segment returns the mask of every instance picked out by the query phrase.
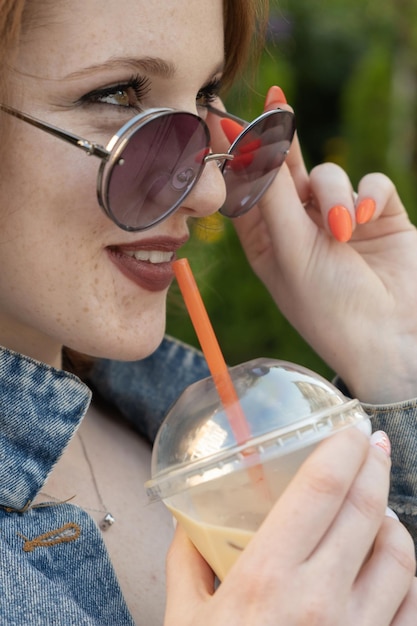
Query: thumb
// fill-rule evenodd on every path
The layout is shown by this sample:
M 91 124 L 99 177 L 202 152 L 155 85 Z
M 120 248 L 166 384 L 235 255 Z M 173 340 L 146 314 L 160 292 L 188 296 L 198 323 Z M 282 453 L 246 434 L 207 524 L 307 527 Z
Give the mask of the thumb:
M 215 576 L 212 570 L 188 538 L 184 531 L 178 523 L 174 537 L 167 556 L 166 567 L 167 602 L 164 626 L 175 626 L 186 625 L 195 623 L 195 617 L 202 608 L 202 604 L 214 593 Z

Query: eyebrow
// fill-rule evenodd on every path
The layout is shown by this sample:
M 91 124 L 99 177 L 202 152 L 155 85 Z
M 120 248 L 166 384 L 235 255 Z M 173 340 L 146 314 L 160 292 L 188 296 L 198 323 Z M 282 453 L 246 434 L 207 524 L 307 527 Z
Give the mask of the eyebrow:
M 74 80 L 87 77 L 99 71 L 119 70 L 123 68 L 134 72 L 141 71 L 151 75 L 163 78 L 173 78 L 176 72 L 176 68 L 174 64 L 161 58 L 157 57 L 129 58 L 124 57 L 118 58 L 112 58 L 101 64 L 95 64 L 76 71 L 65 76 L 63 80 Z

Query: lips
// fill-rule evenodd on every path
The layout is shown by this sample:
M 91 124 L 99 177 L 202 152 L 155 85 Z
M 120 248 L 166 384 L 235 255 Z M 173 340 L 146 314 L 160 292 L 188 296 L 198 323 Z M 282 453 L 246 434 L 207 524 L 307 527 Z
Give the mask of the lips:
M 157 238 L 116 246 L 111 246 L 107 248 L 110 259 L 121 272 L 125 276 L 140 287 L 148 291 L 155 292 L 166 290 L 170 285 L 174 277 L 172 263 L 176 258 L 176 251 L 188 241 L 188 236 L 180 239 L 166 238 Z

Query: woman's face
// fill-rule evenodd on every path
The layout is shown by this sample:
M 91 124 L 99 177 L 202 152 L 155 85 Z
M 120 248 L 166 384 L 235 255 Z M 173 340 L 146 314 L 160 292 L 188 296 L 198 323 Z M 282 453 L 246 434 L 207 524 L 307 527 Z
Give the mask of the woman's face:
M 148 355 L 160 343 L 165 325 L 165 297 L 172 278 L 171 258 L 188 237 L 187 218 L 210 214 L 224 202 L 224 183 L 215 163 L 208 163 L 199 182 L 176 213 L 156 227 L 141 233 L 129 233 L 118 228 L 102 212 L 96 200 L 96 176 L 100 161 L 76 148 L 1 112 L 0 122 L 10 129 L 0 149 L 0 344 L 58 366 L 61 344 L 88 354 L 131 360 Z M 205 114 L 200 107 L 221 74 L 223 59 L 222 0 L 123 0 L 70 0 L 55 0 L 44 22 L 37 20 L 23 38 L 10 74 L 11 98 L 7 103 L 44 121 L 105 145 L 117 129 L 139 111 L 149 107 L 167 107 Z

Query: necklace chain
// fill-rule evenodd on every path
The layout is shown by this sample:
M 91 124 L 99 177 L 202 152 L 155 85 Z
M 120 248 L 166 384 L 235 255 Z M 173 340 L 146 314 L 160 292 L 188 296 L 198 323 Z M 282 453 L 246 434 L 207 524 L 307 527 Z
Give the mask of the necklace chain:
M 105 513 L 104 518 L 100 521 L 99 526 L 101 530 L 105 531 L 113 525 L 116 520 L 105 505 L 99 488 L 92 464 L 88 455 L 87 449 L 83 439 L 80 432 L 78 430 L 77 433 L 82 448 L 83 454 L 89 468 L 95 490 L 100 502 L 102 509 L 99 513 Z
M 101 510 L 83 507 L 85 510 L 102 514 L 104 513 L 104 517 L 99 521 L 99 526 L 102 531 L 106 531 L 114 524 L 116 520 L 110 512 L 104 503 L 94 471 L 92 464 L 88 455 L 87 449 L 81 434 L 77 431 L 77 435 L 80 442 L 83 455 L 88 466 L 95 491 L 101 506 Z M 57 502 L 62 503 L 68 502 L 76 497 L 76 494 L 65 500 L 61 500 L 43 491 L 39 493 Z M 35 506 L 42 506 L 42 503 Z

